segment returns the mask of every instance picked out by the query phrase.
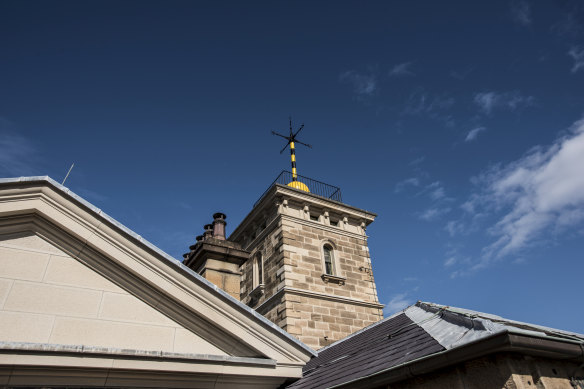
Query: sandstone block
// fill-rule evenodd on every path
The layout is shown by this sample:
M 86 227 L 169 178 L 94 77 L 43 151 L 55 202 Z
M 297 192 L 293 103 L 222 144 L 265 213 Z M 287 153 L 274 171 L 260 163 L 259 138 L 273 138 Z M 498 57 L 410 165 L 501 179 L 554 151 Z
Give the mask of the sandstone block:
M 19 281 L 15 281 L 7 298 L 4 305 L 4 309 L 10 311 L 22 311 L 26 312 L 63 315 L 81 317 L 97 317 L 102 295 L 101 291 L 44 284 Z
M 49 254 L 43 253 L 20 250 L 10 248 L 0 247 L 0 263 L 2 264 L 0 267 L 0 277 L 10 279 L 37 281 L 41 281 L 43 277 L 45 270 L 49 260 Z

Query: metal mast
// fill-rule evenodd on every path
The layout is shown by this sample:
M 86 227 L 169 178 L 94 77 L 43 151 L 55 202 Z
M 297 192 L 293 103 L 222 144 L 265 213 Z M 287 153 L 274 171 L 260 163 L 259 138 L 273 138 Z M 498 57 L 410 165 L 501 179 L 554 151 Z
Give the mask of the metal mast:
M 280 136 L 288 141 L 279 154 L 283 153 L 288 145 L 290 145 L 291 159 L 292 173 L 292 177 L 293 181 L 297 181 L 296 157 L 295 156 L 295 143 L 301 144 L 310 148 L 312 148 L 312 146 L 297 140 L 296 137 L 300 131 L 304 128 L 304 124 L 301 125 L 295 133 L 293 131 L 291 117 L 289 119 L 289 136 L 285 136 L 274 131 L 271 131 L 273 135 Z

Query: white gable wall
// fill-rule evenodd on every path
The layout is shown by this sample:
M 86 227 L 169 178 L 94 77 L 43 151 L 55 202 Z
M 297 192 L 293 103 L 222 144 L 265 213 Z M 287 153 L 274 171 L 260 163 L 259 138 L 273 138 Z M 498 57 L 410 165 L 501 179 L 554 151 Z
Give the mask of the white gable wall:
M 81 345 L 112 348 L 175 352 L 180 353 L 228 355 L 221 350 L 162 314 L 32 232 L 16 235 L 0 236 L 0 329 L 0 341 Z
M 0 386 L 189 387 L 231 388 L 235 386 L 254 388 L 277 388 L 287 381 L 301 377 L 303 366 L 315 352 L 192 271 L 113 219 L 47 177 L 32 177 L 15 179 L 0 179 Z

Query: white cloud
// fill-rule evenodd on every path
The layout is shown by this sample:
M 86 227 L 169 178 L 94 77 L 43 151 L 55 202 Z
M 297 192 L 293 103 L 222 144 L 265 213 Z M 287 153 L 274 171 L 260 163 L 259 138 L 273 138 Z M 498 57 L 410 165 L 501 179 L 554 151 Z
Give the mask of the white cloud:
M 426 221 L 431 221 L 439 219 L 442 216 L 450 212 L 452 208 L 445 208 L 433 207 L 431 208 L 430 208 L 418 215 L 419 218 Z
M 481 132 L 486 131 L 486 128 L 484 127 L 478 127 L 469 131 L 465 139 L 465 142 L 469 142 L 475 140 Z
M 430 195 L 431 199 L 436 201 L 445 197 L 445 191 L 443 187 L 441 186 L 437 187 L 437 188 L 430 192 Z
M 445 227 L 445 229 L 449 234 L 452 237 L 462 233 L 464 230 L 464 224 L 458 221 L 455 221 L 451 220 L 453 221 L 448 221 Z
M 413 304 L 413 300 L 407 297 L 407 293 L 401 293 L 393 296 L 384 308 L 384 315 L 389 316 L 408 307 L 409 305 Z
M 461 209 L 470 214 L 474 214 L 476 210 L 474 205 L 480 202 L 480 198 L 477 194 L 473 194 L 470 198 L 470 199 L 463 203 L 460 207 Z
M 446 193 L 444 187 L 440 181 L 436 181 L 427 185 L 420 191 L 415 195 L 418 196 L 426 194 L 434 201 L 437 201 L 445 198 Z
M 556 226 L 561 230 L 566 227 L 573 226 L 571 225 L 576 225 L 584 220 L 584 209 L 573 209 L 575 210 L 568 211 L 558 216 L 558 220 L 557 221 Z
M 394 192 L 398 193 L 402 191 L 409 186 L 411 186 L 416 187 L 420 185 L 420 182 L 418 178 L 414 177 L 412 177 L 399 182 L 395 185 Z
M 420 89 L 415 89 L 410 95 L 405 103 L 404 113 L 413 115 L 421 113 L 427 111 L 428 101 L 428 95 L 424 90 Z
M 445 267 L 449 267 L 457 263 L 457 258 L 453 256 L 454 257 L 450 257 L 445 260 L 444 265 Z
M 481 183 L 481 189 L 468 200 L 464 208 L 469 212 L 476 212 L 485 209 L 498 215 L 497 222 L 489 228 L 490 233 L 496 240 L 484 248 L 481 261 L 474 266 L 475 270 L 486 266 L 490 261 L 514 254 L 541 242 L 546 232 L 565 231 L 567 227 L 576 227 L 584 221 L 584 120 L 575 123 L 566 136 L 560 138 L 550 146 L 534 148 L 523 157 L 505 166 L 497 166 L 481 176 L 476 182 Z
M 410 95 L 405 104 L 404 113 L 414 115 L 424 113 L 430 113 L 447 109 L 453 106 L 455 102 L 454 98 L 444 95 L 440 95 L 432 97 L 422 88 L 416 88 Z
M 515 0 L 511 2 L 511 15 L 514 21 L 519 24 L 523 26 L 529 26 L 532 22 L 531 8 L 529 3 L 524 0 Z
M 373 94 L 377 89 L 377 82 L 376 78 L 373 74 L 369 74 L 361 73 L 354 71 L 346 71 L 340 75 L 340 80 L 343 82 L 347 82 L 353 86 L 353 91 L 359 96 L 368 96 Z
M 407 76 L 415 75 L 411 70 L 410 71 L 412 63 L 410 62 L 404 62 L 406 63 L 401 63 L 394 66 L 392 68 L 389 72 L 389 75 L 394 77 Z
M 475 95 L 474 100 L 475 102 L 484 113 L 490 114 L 493 109 L 497 104 L 498 96 L 495 92 L 483 92 Z
M 504 109 L 514 111 L 520 108 L 528 107 L 534 105 L 536 99 L 532 96 L 523 96 L 517 91 L 498 93 L 500 92 L 491 91 L 478 93 L 474 97 L 474 101 L 482 112 L 488 115 L 492 113 L 496 109 Z
M 443 206 L 446 204 L 453 200 L 453 199 L 446 197 L 445 189 L 440 181 L 435 181 L 423 187 L 415 196 L 422 196 L 420 195 L 428 196 L 432 200 L 433 204 L 431 207 L 420 213 L 416 214 L 419 219 L 430 222 L 438 219 L 450 212 L 452 208 Z
M 527 263 L 527 259 L 523 257 L 518 257 L 511 262 L 514 264 L 515 264 L 519 265 Z
M 425 156 L 421 156 L 409 162 L 409 165 L 412 166 L 418 165 L 425 161 Z
M 572 47 L 568 53 L 568 55 L 572 57 L 574 61 L 574 64 L 571 70 L 572 73 L 575 73 L 582 69 L 584 69 L 584 47 Z
M 446 126 L 450 127 L 454 126 L 454 120 L 452 115 L 447 112 L 450 108 L 454 106 L 455 102 L 454 98 L 446 94 L 432 96 L 426 92 L 423 88 L 416 88 L 408 97 L 404 104 L 403 114 L 408 115 L 426 115 L 431 118 L 438 121 L 443 122 Z

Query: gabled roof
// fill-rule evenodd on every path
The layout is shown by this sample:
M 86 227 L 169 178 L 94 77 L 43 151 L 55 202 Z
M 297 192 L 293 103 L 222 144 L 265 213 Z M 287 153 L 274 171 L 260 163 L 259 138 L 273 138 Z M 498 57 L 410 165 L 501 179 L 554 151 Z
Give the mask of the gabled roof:
M 38 183 L 47 184 L 58 190 L 69 198 L 79 203 L 88 209 L 93 213 L 106 221 L 128 236 L 132 238 L 158 255 L 160 259 L 166 262 L 182 272 L 184 272 L 209 288 L 228 302 L 260 322 L 270 327 L 287 339 L 310 354 L 315 355 L 316 353 L 313 349 L 309 347 L 251 308 L 237 300 L 221 289 L 191 269 L 184 265 L 181 261 L 176 259 L 162 250 L 104 212 L 73 192 L 68 188 L 60 184 L 48 176 L 31 176 L 29 177 L 7 178 L 0 178 L 0 185 L 14 183 Z
M 584 356 L 584 335 L 509 320 L 493 315 L 436 304 L 419 302 L 396 314 L 361 330 L 339 341 L 319 350 L 318 357 L 312 359 L 303 370 L 303 378 L 288 387 L 301 388 L 372 387 L 390 384 L 410 377 L 494 352 L 509 351 L 549 357 L 575 358 Z
M 209 341 L 227 353 L 227 357 L 218 358 L 200 354 L 194 354 L 154 353 L 148 350 L 122 350 L 85 347 L 81 345 L 19 344 L 3 338 L 0 354 L 7 355 L 33 354 L 50 364 L 60 360 L 50 357 L 56 353 L 70 356 L 75 359 L 71 368 L 75 367 L 76 358 L 98 361 L 100 357 L 133 360 L 137 358 L 153 364 L 146 369 L 152 373 L 156 369 L 191 374 L 195 373 L 210 376 L 214 373 L 206 366 L 213 364 L 223 366 L 215 369 L 226 377 L 249 375 L 277 380 L 293 379 L 300 376 L 301 368 L 316 352 L 252 309 L 246 306 L 175 259 L 47 176 L 0 179 L 0 234 L 8 235 L 25 231 L 33 231 L 94 271 L 127 291 L 190 331 Z M 251 362 L 256 368 L 249 368 Z

